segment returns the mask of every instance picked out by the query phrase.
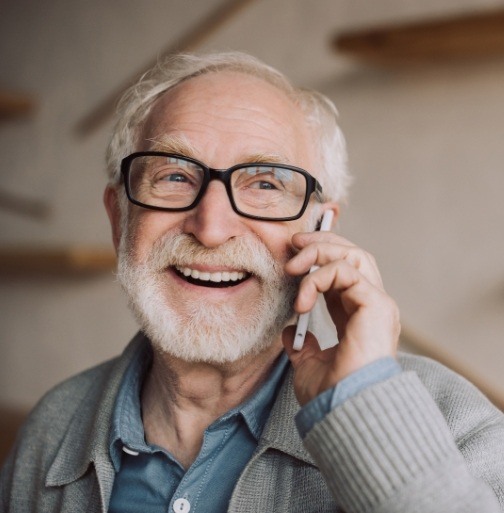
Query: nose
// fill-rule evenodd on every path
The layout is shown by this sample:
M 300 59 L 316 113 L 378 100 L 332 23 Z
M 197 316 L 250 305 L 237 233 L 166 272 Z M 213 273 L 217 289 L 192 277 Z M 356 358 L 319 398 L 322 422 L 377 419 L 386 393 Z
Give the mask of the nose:
M 234 237 L 244 234 L 245 230 L 244 219 L 233 211 L 230 201 L 223 183 L 216 181 L 211 181 L 208 186 L 202 198 L 196 207 L 189 212 L 184 224 L 184 232 L 191 234 L 203 245 L 209 248 L 218 247 Z

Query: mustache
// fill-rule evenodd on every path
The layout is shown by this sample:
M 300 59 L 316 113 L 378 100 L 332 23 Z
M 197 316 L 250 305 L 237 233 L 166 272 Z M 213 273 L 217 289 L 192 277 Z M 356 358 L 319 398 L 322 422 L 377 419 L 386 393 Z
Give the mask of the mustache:
M 285 275 L 283 268 L 285 262 L 278 262 L 260 239 L 256 236 L 249 234 L 234 238 L 215 248 L 208 248 L 200 244 L 195 237 L 189 234 L 180 233 L 178 234 L 168 234 L 155 242 L 149 255 L 147 264 L 151 269 L 160 272 L 171 266 L 188 267 L 196 265 L 203 265 L 226 269 L 231 269 L 252 274 L 263 280 L 270 280 L 273 276 L 282 279 Z M 292 249 L 287 256 L 288 260 L 295 254 Z

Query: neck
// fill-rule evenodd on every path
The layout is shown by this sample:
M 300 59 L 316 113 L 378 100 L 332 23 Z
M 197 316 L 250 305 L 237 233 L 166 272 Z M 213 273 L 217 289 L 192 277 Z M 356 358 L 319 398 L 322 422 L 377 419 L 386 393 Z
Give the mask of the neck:
M 226 412 L 242 403 L 256 391 L 267 378 L 281 350 L 281 343 L 278 341 L 260 355 L 248 356 L 236 362 L 220 365 L 201 362 L 186 362 L 154 349 L 153 365 L 146 379 L 142 392 L 142 407 L 144 427 L 147 441 L 165 448 L 187 469 L 200 451 L 205 429 Z

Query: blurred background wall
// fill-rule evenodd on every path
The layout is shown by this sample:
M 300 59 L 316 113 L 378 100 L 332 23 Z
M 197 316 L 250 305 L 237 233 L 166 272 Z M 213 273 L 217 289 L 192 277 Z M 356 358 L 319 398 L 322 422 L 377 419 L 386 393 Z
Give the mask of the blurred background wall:
M 288 74 L 297 85 L 319 89 L 336 101 L 349 147 L 351 168 L 356 179 L 337 230 L 376 255 L 387 289 L 401 307 L 405 346 L 439 358 L 470 376 L 498 401 L 504 398 L 504 353 L 501 347 L 504 331 L 504 239 L 503 235 L 504 149 L 504 51 L 438 59 L 437 51 L 421 62 L 408 55 L 399 62 L 335 49 L 334 39 L 348 32 L 492 13 L 504 6 L 497 0 L 254 0 L 233 3 L 222 0 L 66 1 L 3 0 L 0 10 L 0 94 L 9 96 L 0 119 L 0 404 L 26 410 L 55 383 L 121 351 L 136 329 L 112 270 L 110 233 L 101 198 L 105 183 L 104 152 L 111 127 L 110 117 L 83 130 L 83 122 L 104 101 L 110 105 L 116 91 L 168 49 L 242 50 L 255 55 Z

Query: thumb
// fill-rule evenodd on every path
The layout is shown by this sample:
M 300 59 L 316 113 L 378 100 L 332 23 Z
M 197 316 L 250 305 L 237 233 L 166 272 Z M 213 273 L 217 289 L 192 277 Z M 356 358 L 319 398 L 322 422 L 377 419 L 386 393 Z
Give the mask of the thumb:
M 293 349 L 293 344 L 296 331 L 296 326 L 292 325 L 287 327 L 283 330 L 282 337 L 282 341 L 286 352 L 292 364 L 295 369 L 301 365 L 305 360 L 313 356 L 321 351 L 317 338 L 310 332 L 306 333 L 305 341 L 302 349 L 298 351 Z

